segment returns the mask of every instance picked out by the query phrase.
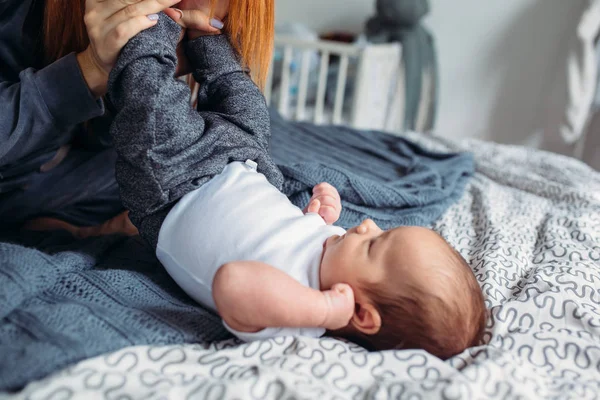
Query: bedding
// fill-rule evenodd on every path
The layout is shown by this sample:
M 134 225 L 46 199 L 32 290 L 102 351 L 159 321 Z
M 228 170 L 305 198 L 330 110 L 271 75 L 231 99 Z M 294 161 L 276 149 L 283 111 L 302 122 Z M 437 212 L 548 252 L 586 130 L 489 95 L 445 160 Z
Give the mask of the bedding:
M 193 302 L 177 287 L 138 238 L 128 239 L 113 237 L 75 241 L 65 234 L 9 234 L 0 246 L 0 390 L 18 389 L 27 383 L 80 360 L 134 345 L 150 344 L 157 345 L 214 341 L 230 337 L 218 318 Z M 273 151 L 286 179 L 284 191 L 296 205 L 303 206 L 308 203 L 313 185 L 326 180 L 337 187 L 343 200 L 344 210 L 338 223 L 345 228 L 355 225 L 370 216 L 384 228 L 405 224 L 426 225 L 436 220 L 462 193 L 474 168 L 471 154 L 439 154 L 428 151 L 404 139 L 374 132 L 361 132 L 339 127 L 319 128 L 313 125 L 289 123 L 274 114 L 272 118 L 274 135 Z
M 452 143 L 418 134 L 407 134 L 409 138 L 435 151 L 473 151 L 477 171 L 459 200 L 433 226 L 469 261 L 482 287 L 490 313 L 484 345 L 470 349 L 445 362 L 418 350 L 392 351 L 369 353 L 354 345 L 330 338 L 315 339 L 286 337 L 242 345 L 233 339 L 208 345 L 142 346 L 128 348 L 82 362 L 26 387 L 16 398 L 89 398 L 93 396 L 111 398 L 297 398 L 506 399 L 595 399 L 600 394 L 600 175 L 582 163 L 562 156 L 521 148 L 469 140 Z

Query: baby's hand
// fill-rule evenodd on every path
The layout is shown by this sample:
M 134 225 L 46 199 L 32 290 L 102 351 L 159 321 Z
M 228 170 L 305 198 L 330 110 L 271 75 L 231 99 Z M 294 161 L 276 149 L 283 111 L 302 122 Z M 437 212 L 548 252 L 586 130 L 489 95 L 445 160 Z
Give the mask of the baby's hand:
M 303 209 L 304 213 L 318 213 L 329 226 L 334 223 L 339 219 L 342 207 L 341 204 L 341 200 L 337 189 L 328 183 L 323 182 L 317 185 L 313 188 L 313 195 L 310 200 L 308 205 Z
M 347 326 L 354 313 L 355 307 L 353 290 L 349 285 L 340 283 L 335 285 L 329 290 L 322 292 L 325 298 L 326 304 L 326 314 L 325 321 L 322 326 L 329 330 L 335 330 Z

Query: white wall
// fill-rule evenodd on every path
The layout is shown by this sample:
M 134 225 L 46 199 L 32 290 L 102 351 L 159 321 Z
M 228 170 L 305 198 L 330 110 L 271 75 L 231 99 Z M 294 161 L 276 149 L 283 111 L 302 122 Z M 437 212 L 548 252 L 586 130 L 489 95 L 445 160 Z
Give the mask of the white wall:
M 548 122 L 557 122 L 564 111 L 563 104 L 557 97 L 555 82 L 563 72 L 569 35 L 575 26 L 585 0 L 430 0 L 432 10 L 425 22 L 435 36 L 439 58 L 441 84 L 436 132 L 447 137 L 471 136 L 503 143 L 525 144 L 565 152 L 571 151 L 568 147 L 560 145 L 555 138 L 549 138 Z M 337 29 L 359 32 L 374 9 L 374 0 L 307 0 L 300 2 L 277 0 L 277 22 L 301 22 L 320 32 Z
M 566 43 L 580 13 L 582 0 L 495 0 L 491 1 L 469 0 L 452 1 L 444 0 L 431 0 L 432 12 L 426 22 L 434 33 L 437 43 L 441 73 L 441 83 L 440 108 L 437 123 L 439 133 L 451 136 L 469 135 L 505 143 L 529 144 L 536 145 L 539 141 L 539 134 L 544 128 L 548 112 L 563 113 L 563 109 L 547 110 L 548 99 L 552 94 L 553 83 L 562 68 L 565 58 Z
M 374 13 L 374 0 L 306 0 L 302 1 L 292 0 L 276 0 L 276 19 L 278 23 L 301 22 L 310 28 L 320 32 L 324 32 L 332 30 L 342 30 L 355 33 L 360 32 L 363 28 L 364 22 L 368 16 Z

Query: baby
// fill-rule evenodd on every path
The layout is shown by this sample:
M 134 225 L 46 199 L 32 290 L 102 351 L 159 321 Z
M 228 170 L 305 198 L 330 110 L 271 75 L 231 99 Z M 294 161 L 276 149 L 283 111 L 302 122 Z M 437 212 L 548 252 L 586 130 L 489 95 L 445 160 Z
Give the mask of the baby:
M 157 250 L 157 256 L 178 284 L 195 300 L 219 313 L 228 329 L 242 340 L 249 341 L 284 335 L 322 336 L 328 329 L 332 335 L 345 337 L 370 349 L 421 348 L 445 359 L 479 342 L 483 333 L 485 309 L 481 292 L 471 270 L 462 258 L 434 231 L 419 227 L 402 227 L 384 232 L 370 219 L 347 231 L 325 223 L 337 220 L 341 207 L 338 192 L 328 184 L 317 185 L 306 213 L 295 206 L 248 163 L 231 163 L 219 174 L 199 189 L 184 196 L 169 213 L 161 228 Z
M 157 25 L 135 37 L 124 49 L 109 79 L 109 96 L 116 115 L 111 131 L 118 154 L 117 175 L 123 200 L 135 225 L 152 246 L 167 271 L 189 296 L 221 316 L 227 329 L 245 341 L 284 335 L 302 335 L 318 337 L 326 333 L 352 340 L 370 349 L 419 348 L 445 359 L 480 341 L 486 320 L 482 294 L 469 266 L 436 232 L 421 227 L 402 227 L 384 232 L 369 219 L 348 231 L 332 225 L 338 218 L 342 207 L 337 191 L 328 184 L 317 185 L 305 211 L 298 209 L 280 191 L 283 177 L 268 155 L 269 119 L 264 99 L 241 66 L 225 35 L 204 36 L 186 43 L 186 53 L 195 69 L 194 78 L 200 83 L 197 112 L 189 108 L 189 88 L 174 78 L 180 27 L 162 14 Z

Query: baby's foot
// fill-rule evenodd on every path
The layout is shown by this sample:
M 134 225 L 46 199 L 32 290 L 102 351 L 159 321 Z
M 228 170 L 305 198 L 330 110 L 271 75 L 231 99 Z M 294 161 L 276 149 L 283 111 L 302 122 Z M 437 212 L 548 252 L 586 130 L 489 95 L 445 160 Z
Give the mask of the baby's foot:
M 323 325 L 326 329 L 333 330 L 339 329 L 347 326 L 354 313 L 355 304 L 354 303 L 354 296 L 352 288 L 346 284 L 339 283 L 334 285 L 331 289 L 323 292 L 326 302 L 326 317 Z

